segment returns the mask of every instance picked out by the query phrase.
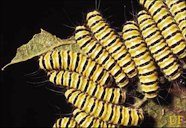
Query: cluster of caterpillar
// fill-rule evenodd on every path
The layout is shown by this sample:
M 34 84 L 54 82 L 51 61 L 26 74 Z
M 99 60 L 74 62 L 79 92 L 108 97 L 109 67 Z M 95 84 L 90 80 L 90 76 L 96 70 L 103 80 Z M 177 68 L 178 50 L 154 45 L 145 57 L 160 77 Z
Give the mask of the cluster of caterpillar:
M 186 56 L 186 40 L 184 32 L 185 32 L 186 24 L 186 11 L 186 2 L 177 0 L 173 1 L 168 0 L 162 1 L 164 0 L 150 0 L 152 1 L 144 0 L 138 0 L 139 2 L 145 9 L 139 12 L 138 11 L 136 22 L 138 25 L 138 31 L 140 31 L 141 38 L 143 39 L 146 46 L 158 68 L 163 74 L 165 78 L 169 81 L 173 83 L 177 82 L 181 79 L 183 79 L 182 75 L 183 71 L 185 68 L 185 64 L 184 60 Z
M 140 124 L 143 120 L 144 116 L 143 115 L 143 110 L 141 109 L 125 107 L 123 105 L 125 102 L 127 96 L 126 94 L 126 90 L 121 87 L 112 87 L 112 85 L 107 86 L 108 84 L 112 84 L 115 82 L 117 86 L 117 81 L 112 81 L 115 77 L 112 78 L 111 74 L 101 65 L 87 56 L 82 54 L 71 51 L 54 51 L 44 54 L 46 55 L 41 56 L 39 60 L 39 64 L 40 68 L 46 70 L 48 74 L 49 81 L 57 85 L 58 86 L 62 86 L 66 87 L 67 91 L 65 93 L 66 98 L 74 107 L 79 109 L 85 112 L 79 112 L 79 115 L 75 114 L 75 109 L 73 113 L 73 118 L 79 126 L 83 127 L 90 126 L 97 126 L 98 122 L 100 122 L 100 126 L 113 126 L 117 127 L 118 125 L 125 126 L 136 126 Z M 73 122 L 72 118 L 68 118 L 69 123 L 68 124 Z M 83 118 L 76 118 L 86 115 L 84 114 L 88 115 Z M 57 126 L 59 123 L 59 119 L 58 122 L 53 126 Z M 68 120 L 64 118 L 63 120 Z M 86 125 L 90 123 L 91 125 Z M 116 74 L 120 74 L 120 72 Z
M 85 55 L 76 52 L 70 51 L 60 51 L 56 50 L 48 52 L 39 58 L 39 64 L 40 68 L 48 72 L 48 77 L 51 82 L 55 84 L 64 86 L 67 90 L 65 93 L 66 99 L 73 105 L 75 109 L 73 113 L 73 117 L 66 118 L 60 119 L 61 121 L 68 120 L 68 124 L 73 122 L 74 119 L 80 127 L 95 126 L 99 125 L 102 126 L 114 127 L 121 126 L 136 126 L 140 125 L 143 121 L 144 117 L 142 109 L 137 108 L 125 107 L 124 104 L 127 97 L 126 92 L 127 85 L 129 84 L 129 78 L 131 79 L 137 76 L 137 70 L 131 57 L 126 48 L 123 44 L 120 36 L 115 33 L 108 25 L 108 29 L 112 31 L 111 35 L 106 35 L 114 38 L 109 40 L 110 43 L 108 48 L 104 47 L 96 37 L 92 36 L 92 32 L 85 26 L 77 26 L 75 32 L 75 39 L 77 43 L 85 54 Z M 89 16 L 93 15 L 96 12 L 94 11 L 87 14 L 87 21 L 92 20 Z M 59 119 L 58 122 L 53 126 L 57 126 L 59 124 Z M 120 53 L 114 54 L 118 51 L 122 51 Z M 76 110 L 79 109 L 78 115 Z M 106 37 L 104 41 L 106 44 Z M 106 25 L 107 23 L 103 20 Z
M 132 21 L 128 21 L 124 24 L 122 34 L 121 36 L 115 31 L 109 25 L 98 10 L 87 13 L 86 24 L 81 26 L 76 27 L 74 36 L 77 43 L 85 55 L 71 51 L 59 51 L 55 50 L 47 53 L 39 58 L 39 64 L 40 68 L 48 72 L 49 79 L 53 84 L 64 86 L 67 90 L 65 96 L 69 103 L 74 105 L 73 117 L 66 117 L 58 119 L 54 126 L 55 127 L 107 127 L 130 126 L 138 126 L 143 122 L 144 118 L 143 109 L 139 108 L 142 104 L 141 102 L 134 105 L 137 108 L 128 107 L 124 106 L 127 96 L 127 87 L 129 86 L 131 80 L 137 78 L 139 79 L 139 88 L 144 96 L 144 99 L 152 99 L 158 97 L 159 88 L 159 71 L 161 71 L 165 78 L 171 82 L 176 82 L 181 78 L 185 64 L 184 60 L 186 56 L 186 14 L 186 5 L 185 1 L 155 0 L 138 0 L 140 4 L 144 6 L 144 10 L 137 13 L 137 18 Z

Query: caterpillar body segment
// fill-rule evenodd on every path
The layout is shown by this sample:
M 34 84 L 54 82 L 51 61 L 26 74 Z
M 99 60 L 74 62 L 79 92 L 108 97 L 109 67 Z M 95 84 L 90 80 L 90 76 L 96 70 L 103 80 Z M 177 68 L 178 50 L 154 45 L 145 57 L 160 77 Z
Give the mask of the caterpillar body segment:
M 84 128 L 92 127 L 99 128 L 97 127 L 104 128 L 108 128 L 112 127 L 113 128 L 117 127 L 117 125 L 114 125 L 103 121 L 98 118 L 93 118 L 95 117 L 91 116 L 85 112 L 77 108 L 73 111 L 73 113 L 74 117 L 77 122 L 80 126 L 81 127 L 86 127 Z
M 76 128 L 79 127 L 79 126 L 76 121 L 75 121 L 73 117 L 65 117 L 61 118 L 57 119 L 57 120 L 53 126 L 53 128 L 58 128 L 71 127 L 75 128 L 76 126 Z
M 95 98 L 88 95 L 80 91 L 72 89 L 70 89 L 65 92 L 65 97 L 67 98 L 68 102 L 72 103 L 74 106 L 88 113 L 92 116 L 96 118 L 100 118 L 101 120 L 117 125 L 115 124 L 126 126 L 135 126 L 140 125 L 144 118 L 142 109 L 138 109 L 128 108 L 120 105 L 116 105 L 109 103 L 104 102 L 100 100 L 95 99 Z
M 182 59 L 186 57 L 186 41 L 184 37 L 179 29 L 177 24 L 169 11 L 166 6 L 163 2 L 164 1 L 158 0 L 138 0 L 140 4 L 142 4 L 149 12 L 152 16 L 154 20 L 157 24 L 157 25 L 165 39 L 168 45 L 171 49 L 174 54 L 180 59 Z
M 137 77 L 137 71 L 135 67 L 135 65 L 131 58 L 131 57 L 126 48 L 122 42 L 119 36 L 119 35 L 116 34 L 113 29 L 111 29 L 106 21 L 102 18 L 101 14 L 97 11 L 93 11 L 88 13 L 86 18 L 87 20 L 87 25 L 90 29 L 94 35 L 95 37 L 100 43 L 109 53 L 117 62 L 120 67 L 122 67 L 123 71 L 126 73 L 129 78 L 134 78 L 136 75 Z
M 54 71 L 49 73 L 49 81 L 57 85 L 65 86 L 67 88 L 71 88 L 79 90 L 86 93 L 91 96 L 93 96 L 98 99 L 103 100 L 103 101 L 112 103 L 117 104 L 122 104 L 125 102 L 126 98 L 126 92 L 120 90 L 122 89 L 118 88 L 105 88 L 102 86 L 101 86 L 95 82 L 94 82 L 79 74 L 75 72 L 63 71 L 64 70 L 60 71 Z
M 55 70 L 67 70 L 79 73 L 90 79 L 95 82 L 97 82 L 102 86 L 110 86 L 112 81 L 112 77 L 110 75 L 102 66 L 91 60 L 91 59 L 84 55 L 76 52 L 70 51 L 66 51 L 60 50 L 62 51 L 54 50 L 56 51 L 49 52 L 39 58 L 39 64 L 40 68 L 48 71 Z
M 182 32 L 183 36 L 184 34 L 185 40 L 186 38 L 186 1 L 184 0 L 164 0 L 170 11 L 179 27 Z
M 103 47 L 99 43 L 96 39 L 92 37 L 91 33 L 87 29 L 85 26 L 77 26 L 76 29 L 75 38 L 78 44 L 83 51 L 85 53 L 89 56 L 99 64 L 102 64 L 107 71 L 113 76 L 115 80 L 117 85 L 120 87 L 124 87 L 129 83 L 128 79 L 126 75 L 122 70 L 118 64 L 116 62 Z
M 165 76 L 169 81 L 173 81 L 177 79 L 177 78 L 181 76 L 182 72 L 178 62 L 177 61 L 172 52 L 169 48 L 163 36 L 162 36 L 160 31 L 156 25 L 155 21 L 152 18 L 150 14 L 148 14 L 148 12 L 144 10 L 143 10 L 138 13 L 138 18 L 137 18 L 140 29 L 143 37 L 148 48 L 157 64 L 158 65 Z
M 159 89 L 158 82 L 158 74 L 156 70 L 156 67 L 154 63 L 153 59 L 150 54 L 140 34 L 140 32 L 136 22 L 132 21 L 128 21 L 123 27 L 123 35 L 122 35 L 125 42 L 125 44 L 129 51 L 136 65 L 138 70 L 139 80 L 141 84 L 140 85 L 142 92 L 144 92 L 146 97 L 149 98 L 153 98 L 157 96 L 158 92 L 158 87 Z

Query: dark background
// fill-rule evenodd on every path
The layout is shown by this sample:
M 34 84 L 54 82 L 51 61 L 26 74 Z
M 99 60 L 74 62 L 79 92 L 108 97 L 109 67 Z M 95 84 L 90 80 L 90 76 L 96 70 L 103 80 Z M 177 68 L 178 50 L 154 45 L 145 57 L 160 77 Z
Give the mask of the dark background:
M 5 64 L 9 63 L 11 59 L 15 56 L 16 49 L 30 40 L 34 34 L 39 33 L 41 28 L 61 38 L 66 38 L 70 37 L 73 33 L 74 29 L 66 26 L 67 25 L 73 27 L 77 25 L 82 25 L 85 21 L 85 17 L 86 13 L 90 11 L 95 9 L 95 0 L 70 0 L 30 1 L 16 1 L 4 0 L 0 2 L 1 8 L 1 38 L 0 55 L 1 53 L 0 62 L 0 68 L 2 68 Z M 1 122 L 2 120 L 1 126 L 14 126 L 18 127 L 23 126 L 40 126 L 51 127 L 56 119 L 57 119 L 62 112 L 63 116 L 70 111 L 70 106 L 66 102 L 65 98 L 62 94 L 58 94 L 46 88 L 46 86 L 38 86 L 42 84 L 36 84 L 36 82 L 40 82 L 44 80 L 43 74 L 35 74 L 32 76 L 24 76 L 38 70 L 38 63 L 37 58 L 33 58 L 33 59 L 20 63 L 13 65 L 9 67 L 4 71 L 0 71 L 1 85 L 0 84 L 1 96 Z M 129 20 L 133 18 L 132 14 L 131 16 L 132 9 L 130 0 L 101 0 L 101 4 L 100 9 L 103 15 L 111 25 L 114 28 L 118 31 L 121 31 L 123 25 L 126 19 Z M 139 9 L 138 3 L 134 0 L 133 6 L 135 11 Z M 125 4 L 126 8 L 123 8 Z M 31 81 L 31 84 L 27 83 Z M 36 85 L 32 85 L 35 83 Z

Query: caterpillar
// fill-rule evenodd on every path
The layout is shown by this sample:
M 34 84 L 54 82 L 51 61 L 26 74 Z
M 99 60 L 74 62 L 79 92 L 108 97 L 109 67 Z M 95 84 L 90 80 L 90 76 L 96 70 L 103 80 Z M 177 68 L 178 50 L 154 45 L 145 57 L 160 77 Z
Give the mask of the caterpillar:
M 97 82 L 102 86 L 110 86 L 112 83 L 112 78 L 108 72 L 100 65 L 93 61 L 91 59 L 84 55 L 76 52 L 70 51 L 65 51 L 61 50 L 61 51 L 56 50 L 54 51 L 48 52 L 44 55 L 40 56 L 39 61 L 39 67 L 42 69 L 50 71 L 53 70 L 67 70 L 76 72 L 81 74 L 87 77 L 96 82 Z
M 164 3 L 160 0 L 138 0 L 140 4 L 142 4 L 149 12 L 150 13 L 157 24 L 158 28 L 162 31 L 161 32 L 165 39 L 168 45 L 171 49 L 174 54 L 180 59 L 182 59 L 186 57 L 186 42 L 174 19 Z
M 123 32 L 122 36 L 124 40 L 125 44 L 135 63 L 137 67 L 138 71 L 139 78 L 141 91 L 145 93 L 145 97 L 149 98 L 153 98 L 157 96 L 159 86 L 158 85 L 158 76 L 155 65 L 153 59 L 150 54 L 140 34 L 139 28 L 136 22 L 132 21 L 127 21 L 125 25 L 124 24 L 122 33 Z
M 122 70 L 118 64 L 116 62 L 103 47 L 99 44 L 97 40 L 93 38 L 89 30 L 84 26 L 77 26 L 75 30 L 75 39 L 78 44 L 83 51 L 84 52 L 99 64 L 102 64 L 106 70 L 108 70 L 112 76 L 114 76 L 116 83 L 119 87 L 124 87 L 129 83 L 128 79 L 126 75 Z
M 75 120 L 73 119 L 75 118 L 69 117 L 65 117 L 61 118 L 57 119 L 58 120 L 54 123 L 53 128 L 60 128 L 69 127 L 73 127 L 74 128 L 79 126 Z
M 171 13 L 174 17 L 174 18 L 180 29 L 186 40 L 186 2 L 183 0 L 164 0 L 169 9 Z
M 160 31 L 156 25 L 155 21 L 152 18 L 148 13 L 146 10 L 143 10 L 138 13 L 138 17 L 137 18 L 141 32 L 146 44 L 148 47 L 155 61 L 160 68 L 162 72 L 163 72 L 165 76 L 169 81 L 173 81 L 177 79 L 177 78 L 181 76 L 182 72 L 179 64 L 169 48 Z
M 100 100 L 95 99 L 95 98 L 88 95 L 80 91 L 73 89 L 69 89 L 65 92 L 65 96 L 68 101 L 76 107 L 88 113 L 92 116 L 96 118 L 99 118 L 104 121 L 108 122 L 112 124 L 117 124 L 125 126 L 135 126 L 140 125 L 144 118 L 142 109 L 138 109 L 125 107 L 120 105 L 117 105 L 109 103 L 104 102 Z
M 66 70 L 67 71 L 60 70 L 62 71 L 54 71 L 49 73 L 49 81 L 55 84 L 56 85 L 62 85 L 68 88 L 73 88 L 79 90 L 97 98 L 98 99 L 102 99 L 103 101 L 112 103 L 117 104 L 122 104 L 125 102 L 126 98 L 126 92 L 121 90 L 120 88 L 105 88 L 81 75 L 75 72 L 70 72 Z
M 103 121 L 98 118 L 95 118 L 91 116 L 85 112 L 77 108 L 73 111 L 74 118 L 76 121 L 80 126 L 81 127 L 86 127 L 84 128 L 92 127 L 99 128 L 97 127 L 102 128 L 113 128 L 117 127 L 117 126 Z
M 109 53 L 117 62 L 118 64 L 126 74 L 129 78 L 134 78 L 136 75 L 137 77 L 137 71 L 135 67 L 135 65 L 131 57 L 126 48 L 122 42 L 120 36 L 115 33 L 113 29 L 111 29 L 106 21 L 102 18 L 101 14 L 97 11 L 93 11 L 88 13 L 86 18 L 87 22 L 87 25 L 90 29 L 94 35 L 95 37 L 100 43 Z

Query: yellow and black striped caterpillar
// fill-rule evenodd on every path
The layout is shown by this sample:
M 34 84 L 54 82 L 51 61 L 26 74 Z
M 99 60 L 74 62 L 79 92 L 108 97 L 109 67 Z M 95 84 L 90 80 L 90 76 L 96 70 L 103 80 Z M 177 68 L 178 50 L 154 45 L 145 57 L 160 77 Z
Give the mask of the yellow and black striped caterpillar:
M 181 31 L 185 38 L 186 40 L 186 1 L 184 0 L 164 0 L 164 1 L 168 7 L 169 9 L 169 10 L 173 16 Z
M 85 112 L 77 108 L 77 110 L 76 108 L 73 112 L 74 118 L 79 125 L 80 127 L 89 128 L 89 127 L 98 128 L 98 127 L 101 128 L 114 128 L 118 126 L 116 125 L 110 124 L 106 122 L 99 119 L 100 118 L 95 118 L 92 116 L 91 116 Z
M 91 96 L 93 96 L 104 101 L 116 104 L 122 104 L 125 102 L 126 98 L 126 92 L 120 90 L 122 89 L 118 88 L 105 88 L 81 75 L 75 72 L 70 72 L 66 70 L 67 71 L 60 70 L 62 71 L 53 71 L 48 74 L 49 76 L 49 81 L 57 85 L 62 85 L 68 88 L 73 88 L 79 90 L 83 92 L 85 92 Z
M 136 75 L 137 77 L 137 71 L 135 67 L 135 65 L 131 57 L 126 48 L 123 44 L 119 36 L 114 31 L 114 30 L 109 27 L 108 23 L 105 22 L 101 15 L 98 11 L 93 11 L 88 13 L 86 18 L 87 20 L 87 25 L 90 29 L 94 35 L 95 37 L 100 43 L 109 53 L 117 62 L 120 67 L 122 67 L 123 71 L 126 73 L 129 78 L 134 78 Z
M 75 37 L 76 41 L 80 47 L 83 51 L 84 52 L 88 55 L 99 64 L 103 65 L 106 70 L 113 76 L 116 82 L 117 86 L 121 87 L 125 87 L 128 83 L 129 82 L 127 77 L 125 73 L 124 73 L 120 67 L 116 62 L 103 47 L 104 46 L 101 46 L 95 38 L 93 38 L 89 30 L 84 26 L 77 26 L 75 32 Z
M 136 65 L 137 66 L 141 90 L 144 92 L 146 97 L 149 98 L 153 98 L 157 96 L 159 86 L 158 85 L 158 74 L 156 70 L 156 67 L 154 63 L 153 59 L 150 54 L 141 36 L 141 34 L 138 26 L 136 22 L 132 21 L 127 21 L 125 25 L 123 27 L 123 32 L 122 36 L 125 42 L 125 44 L 134 61 Z
M 180 67 L 179 64 L 169 48 L 163 36 L 162 36 L 160 31 L 156 25 L 155 21 L 153 20 L 151 16 L 146 10 L 143 10 L 138 13 L 138 19 L 137 17 L 138 22 L 141 32 L 146 44 L 148 47 L 155 61 L 160 68 L 161 70 L 164 74 L 166 78 L 170 81 L 176 80 L 177 78 L 181 76 L 182 72 Z
M 157 24 L 158 28 L 162 31 L 161 32 L 165 39 L 168 45 L 171 49 L 174 54 L 180 59 L 182 59 L 186 57 L 186 43 L 185 39 L 182 34 L 177 25 L 177 24 L 169 11 L 166 6 L 163 2 L 164 1 L 158 0 L 138 0 L 140 4 L 142 4 L 149 12 L 150 13 Z
M 75 106 L 76 107 L 88 113 L 96 118 L 100 118 L 102 120 L 107 122 L 107 121 L 112 124 L 116 124 L 126 126 L 135 126 L 140 125 L 144 118 L 142 109 L 138 109 L 130 108 L 122 106 L 104 102 L 88 95 L 80 91 L 78 91 L 74 89 L 70 89 L 65 92 L 65 96 L 69 102 Z
M 66 51 L 60 50 L 62 51 L 54 50 L 56 51 L 48 52 L 39 58 L 39 65 L 41 69 L 48 70 L 48 71 L 55 70 L 66 70 L 73 71 L 79 73 L 92 80 L 99 83 L 102 86 L 108 86 L 110 85 L 112 80 L 110 75 L 103 67 L 82 54 L 76 52 L 70 51 Z
M 74 127 L 79 127 L 79 126 L 76 121 L 75 121 L 73 117 L 65 117 L 61 118 L 57 119 L 57 120 L 53 126 L 53 128 L 60 128 L 71 127 L 76 128 Z

